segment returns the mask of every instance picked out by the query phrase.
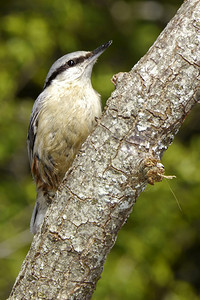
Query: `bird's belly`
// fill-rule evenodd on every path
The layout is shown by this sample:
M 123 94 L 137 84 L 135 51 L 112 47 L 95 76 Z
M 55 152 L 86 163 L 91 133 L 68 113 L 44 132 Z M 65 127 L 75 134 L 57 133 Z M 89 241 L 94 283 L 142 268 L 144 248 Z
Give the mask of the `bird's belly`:
M 38 168 L 38 177 L 40 182 L 45 184 L 45 188 L 46 190 L 48 185 L 50 189 L 56 190 L 61 182 L 66 172 L 71 165 L 82 144 L 93 129 L 95 122 L 95 115 L 89 113 L 85 116 L 83 111 L 77 110 L 75 114 L 69 115 L 65 110 L 64 114 L 58 113 L 60 114 L 53 113 L 50 115 L 48 110 L 48 115 L 41 115 L 38 127 L 37 139 L 35 142 L 35 149 L 37 149 L 37 156 L 39 157 Z
M 45 141 L 45 145 L 43 149 L 42 157 L 53 165 L 52 172 L 57 175 L 60 182 L 65 174 L 67 170 L 71 165 L 74 159 L 82 144 L 90 132 L 89 129 L 82 131 L 76 127 L 72 128 L 71 127 L 61 129 L 55 130 L 53 134 L 51 133 L 49 134 L 49 138 Z

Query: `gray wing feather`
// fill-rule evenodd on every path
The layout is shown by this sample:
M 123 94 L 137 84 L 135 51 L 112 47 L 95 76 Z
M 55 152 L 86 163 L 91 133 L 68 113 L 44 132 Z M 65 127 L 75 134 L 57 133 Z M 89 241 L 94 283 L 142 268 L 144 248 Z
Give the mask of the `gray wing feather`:
M 33 154 L 34 148 L 35 140 L 37 133 L 38 121 L 38 117 L 42 107 L 44 103 L 45 97 L 44 92 L 39 95 L 34 104 L 33 107 L 31 115 L 30 120 L 28 131 L 27 142 L 28 155 L 30 164 L 31 167 L 32 165 Z

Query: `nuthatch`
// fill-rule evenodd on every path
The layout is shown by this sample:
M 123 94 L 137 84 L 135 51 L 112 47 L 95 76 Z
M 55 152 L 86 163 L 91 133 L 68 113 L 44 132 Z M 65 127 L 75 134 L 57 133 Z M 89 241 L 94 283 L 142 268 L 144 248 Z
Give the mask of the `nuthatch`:
M 100 117 L 102 112 L 100 95 L 93 89 L 91 82 L 91 75 L 93 66 L 99 56 L 111 45 L 112 40 L 91 52 L 79 51 L 68 54 L 60 58 L 53 64 L 48 73 L 45 82 L 43 90 L 34 103 L 29 125 L 27 142 L 28 146 L 28 151 L 32 174 L 36 184 L 37 192 L 37 197 L 31 220 L 30 226 L 31 232 L 35 234 L 43 221 L 46 211 L 50 202 L 62 180 L 66 172 L 71 165 L 82 144 L 93 129 L 96 122 L 96 119 Z

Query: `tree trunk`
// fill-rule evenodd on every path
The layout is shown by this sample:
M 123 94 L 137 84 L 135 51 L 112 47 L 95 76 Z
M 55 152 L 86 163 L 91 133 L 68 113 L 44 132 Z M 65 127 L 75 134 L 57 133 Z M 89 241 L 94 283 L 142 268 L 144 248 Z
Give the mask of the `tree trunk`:
M 185 2 L 148 52 L 133 68 L 129 73 L 119 73 L 112 78 L 116 88 L 107 102 L 107 106 L 102 117 L 94 131 L 87 139 L 60 187 L 46 217 L 40 232 L 35 235 L 30 249 L 19 273 L 9 299 L 90 299 L 101 274 L 106 257 L 114 244 L 119 230 L 127 219 L 137 198 L 147 185 L 162 180 L 164 171 L 160 159 L 193 106 L 200 98 L 199 76 L 200 60 L 200 0 L 189 0 Z

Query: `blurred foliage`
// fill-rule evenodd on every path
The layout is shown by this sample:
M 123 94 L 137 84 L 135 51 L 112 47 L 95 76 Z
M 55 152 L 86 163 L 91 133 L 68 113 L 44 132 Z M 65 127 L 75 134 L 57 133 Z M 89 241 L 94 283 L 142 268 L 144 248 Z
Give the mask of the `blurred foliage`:
M 26 150 L 26 134 L 33 102 L 42 89 L 45 77 L 51 64 L 59 57 L 69 52 L 80 50 L 90 50 L 113 38 L 113 44 L 103 55 L 95 66 L 92 78 L 95 89 L 101 94 L 104 104 L 113 89 L 110 80 L 113 74 L 122 71 L 128 71 L 145 53 L 182 3 L 180 0 L 132 1 L 63 0 L 57 1 L 37 0 L 33 1 L 17 0 L 1 2 L 0 43 L 0 60 L 1 64 L 0 75 L 0 128 L 1 132 L 0 153 L 0 260 L 0 299 L 5 299 L 8 295 L 30 245 L 32 237 L 29 232 L 29 223 L 35 198 L 35 187 L 30 174 Z M 119 234 L 116 244 L 109 255 L 101 279 L 98 283 L 93 299 L 133 299 L 137 300 L 148 299 L 180 300 L 199 299 L 200 293 L 200 206 L 199 202 L 200 188 L 200 167 L 199 152 L 200 148 L 199 123 L 200 108 L 196 107 L 185 123 L 175 141 L 163 157 L 166 173 L 176 175 L 177 179 L 170 181 L 166 180 L 152 187 L 148 186 L 137 202 L 130 218 Z M 177 200 L 181 207 L 180 211 Z

